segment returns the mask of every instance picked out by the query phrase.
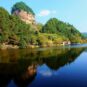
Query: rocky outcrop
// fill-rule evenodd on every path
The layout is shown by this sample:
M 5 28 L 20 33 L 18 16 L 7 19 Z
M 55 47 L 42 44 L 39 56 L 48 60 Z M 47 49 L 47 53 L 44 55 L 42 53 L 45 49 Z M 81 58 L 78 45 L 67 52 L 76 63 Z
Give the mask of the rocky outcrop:
M 32 9 L 23 2 L 17 2 L 17 3 L 13 5 L 11 12 L 11 13 L 16 15 L 20 17 L 20 19 L 26 23 L 27 24 L 34 24 L 35 22 L 35 14 Z
M 35 16 L 30 13 L 27 12 L 22 10 L 18 11 L 20 10 L 16 10 L 14 13 L 14 15 L 15 15 L 19 16 L 21 20 L 25 22 L 27 24 L 35 24 Z

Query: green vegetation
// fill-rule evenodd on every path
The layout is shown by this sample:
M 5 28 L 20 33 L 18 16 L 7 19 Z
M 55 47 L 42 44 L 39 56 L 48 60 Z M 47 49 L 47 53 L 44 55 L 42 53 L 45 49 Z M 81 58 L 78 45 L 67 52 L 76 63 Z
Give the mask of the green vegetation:
M 11 14 L 12 13 L 14 13 L 14 11 L 18 10 L 20 10 L 18 11 L 23 10 L 34 15 L 35 15 L 35 14 L 31 8 L 27 6 L 24 2 L 19 2 L 15 4 L 12 8 Z
M 0 43 L 12 44 L 15 45 L 15 44 L 21 46 L 22 45 L 21 42 L 23 42 L 24 44 L 25 40 L 27 44 L 27 40 L 29 36 L 28 36 L 30 32 L 29 28 L 30 30 L 30 25 L 25 24 L 24 22 L 20 20 L 17 16 L 9 15 L 9 14 L 4 8 L 0 8 Z
M 65 23 L 55 18 L 52 18 L 44 25 L 40 23 L 32 25 L 28 24 L 27 24 L 20 19 L 20 17 L 14 15 L 10 15 L 4 8 L 0 7 L 0 47 L 3 47 L 1 46 L 4 42 L 5 45 L 10 45 L 15 46 L 15 45 L 21 48 L 24 48 L 32 46 L 40 46 L 44 47 L 53 46 L 57 46 L 61 44 L 63 44 L 63 42 L 79 43 L 83 43 L 85 40 L 85 39 L 81 33 L 72 25 L 68 24 L 70 23 Z M 33 14 L 34 15 L 33 11 L 27 6 L 22 2 L 19 2 L 14 5 L 12 9 L 12 13 L 17 9 L 21 10 L 21 9 Z
M 72 25 L 68 24 L 70 23 L 65 23 L 56 19 L 57 18 L 53 18 L 49 20 L 45 25 L 42 30 L 43 33 L 47 33 L 56 34 L 62 36 L 63 36 L 69 40 L 70 41 L 76 43 L 77 42 L 81 42 L 81 41 L 83 37 L 81 33 Z

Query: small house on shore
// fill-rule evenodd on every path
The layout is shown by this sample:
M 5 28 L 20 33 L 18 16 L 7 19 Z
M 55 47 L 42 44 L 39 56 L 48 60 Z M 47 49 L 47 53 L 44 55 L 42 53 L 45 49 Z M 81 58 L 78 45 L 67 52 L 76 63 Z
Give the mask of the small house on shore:
M 65 41 L 61 44 L 66 45 L 70 45 L 72 43 L 69 41 Z

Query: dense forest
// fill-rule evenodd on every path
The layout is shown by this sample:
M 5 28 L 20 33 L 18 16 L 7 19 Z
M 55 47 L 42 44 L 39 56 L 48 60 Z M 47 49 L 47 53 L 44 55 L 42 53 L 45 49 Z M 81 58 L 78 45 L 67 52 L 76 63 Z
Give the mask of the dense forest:
M 44 25 L 40 23 L 36 23 L 35 25 L 27 24 L 21 20 L 18 16 L 8 13 L 8 11 L 2 7 L 0 7 L 0 47 L 4 46 L 3 45 L 3 44 L 8 45 L 16 46 L 15 45 L 21 48 L 24 48 L 32 46 L 42 47 L 51 46 L 56 46 L 62 44 L 65 40 L 66 42 L 70 41 L 72 43 L 84 43 L 86 40 L 82 34 L 72 25 L 71 25 L 68 23 L 63 22 L 57 19 L 58 18 L 53 18 L 49 19 L 47 23 Z M 12 7 L 12 9 L 11 13 L 13 13 L 16 9 L 21 10 L 21 9 L 27 12 L 33 14 L 31 15 L 35 15 L 35 14 L 32 9 L 28 7 L 25 3 L 21 2 L 16 4 Z

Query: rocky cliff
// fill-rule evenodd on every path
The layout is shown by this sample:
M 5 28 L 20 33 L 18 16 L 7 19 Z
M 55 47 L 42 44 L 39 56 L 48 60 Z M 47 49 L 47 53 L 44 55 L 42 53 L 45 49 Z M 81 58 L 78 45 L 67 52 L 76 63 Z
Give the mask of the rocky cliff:
M 35 24 L 35 15 L 32 9 L 26 5 L 26 4 L 22 2 L 19 2 L 15 4 L 12 8 L 12 9 L 11 13 L 15 15 L 19 16 L 22 21 L 26 22 L 26 24 Z

